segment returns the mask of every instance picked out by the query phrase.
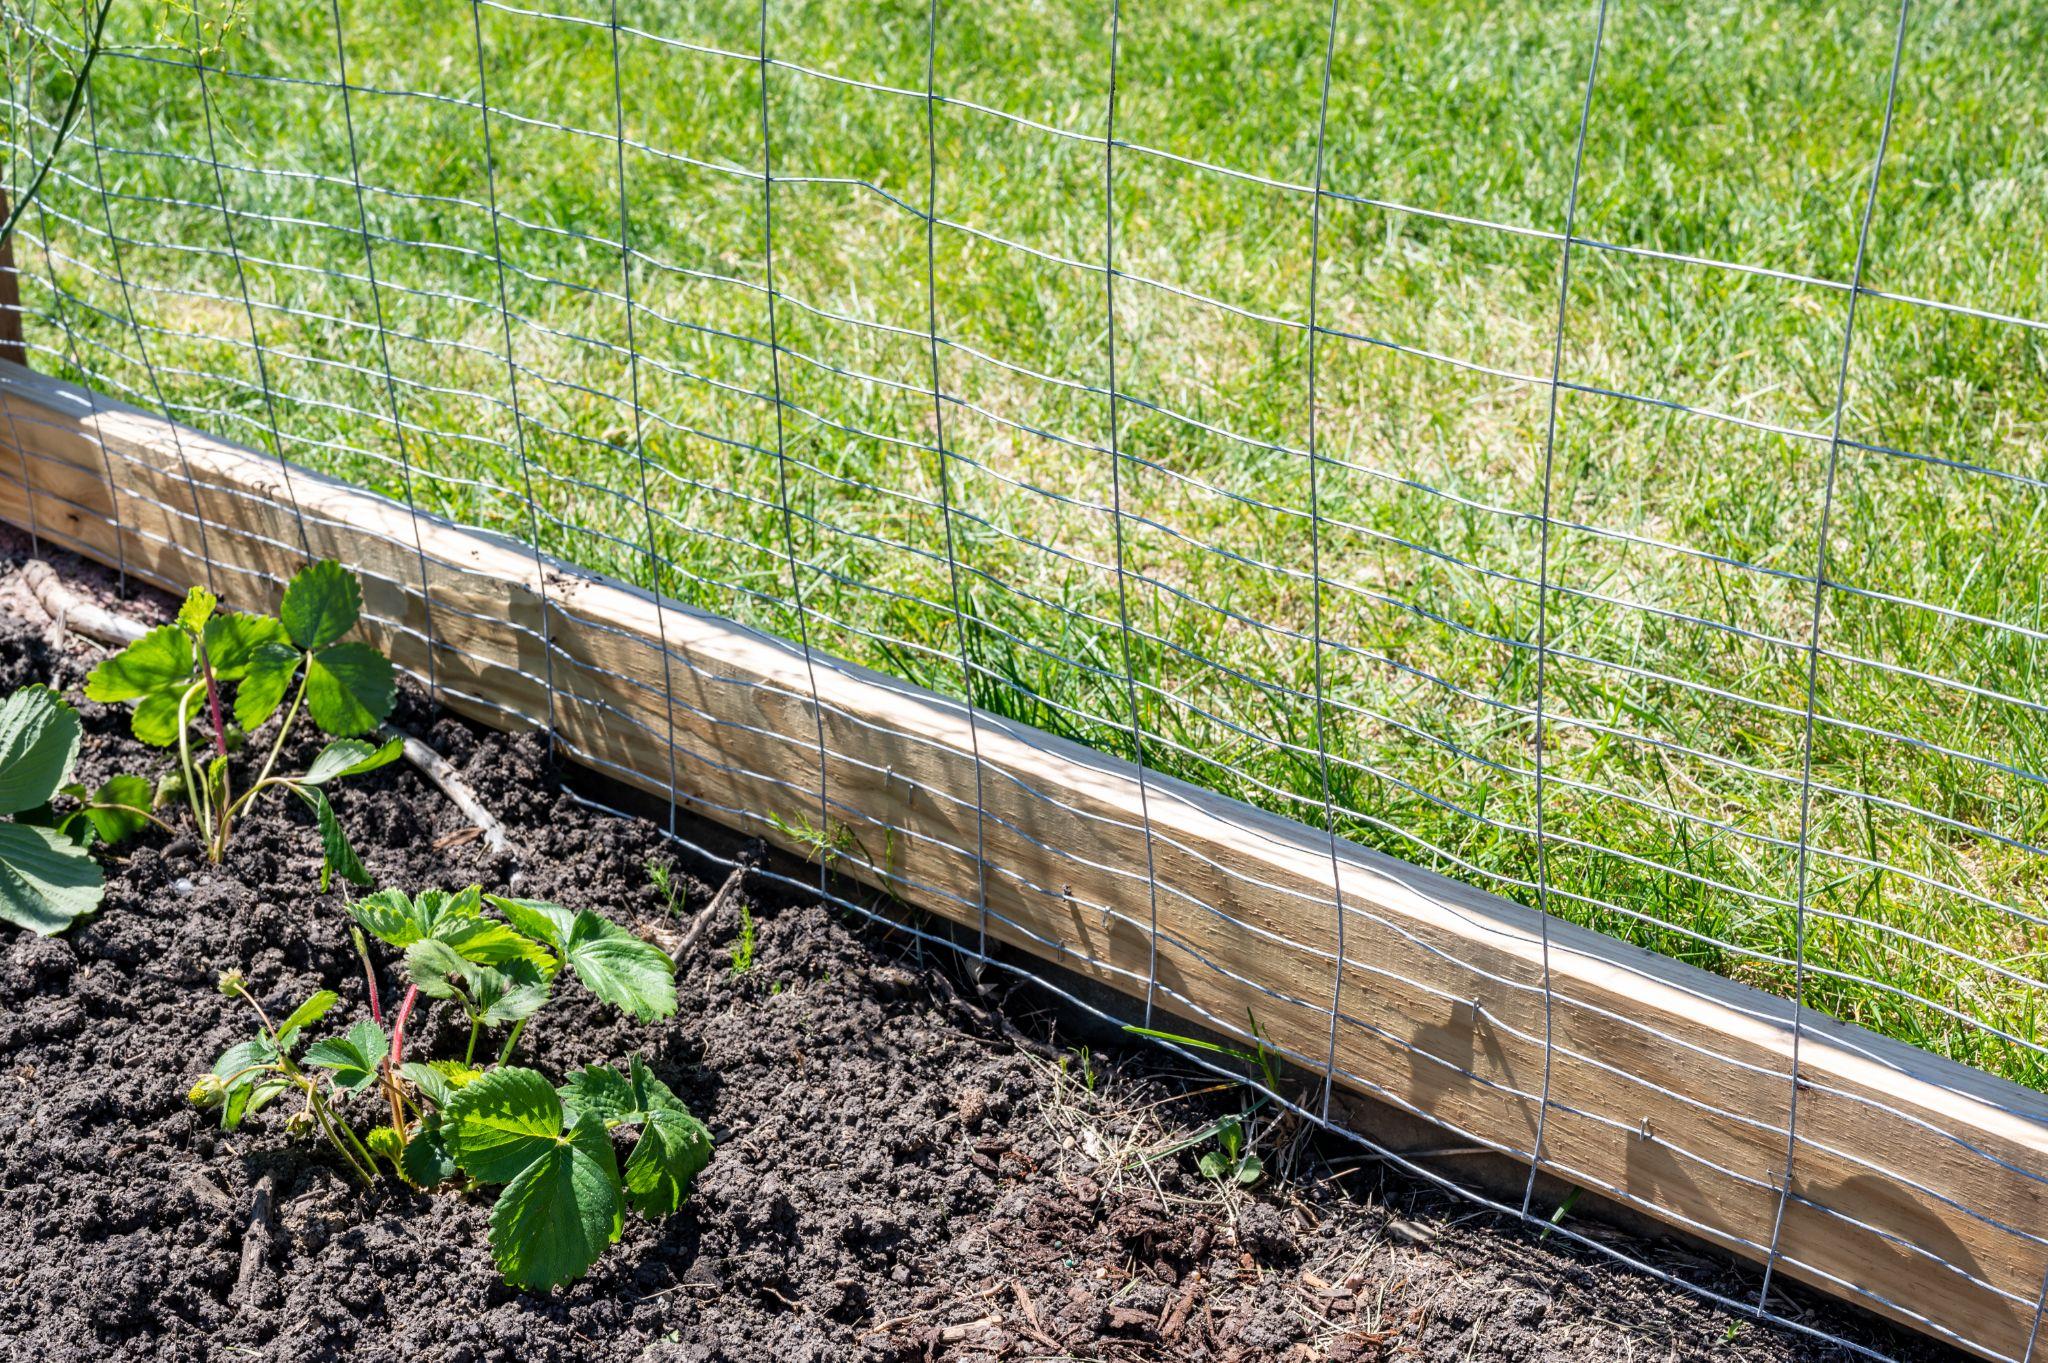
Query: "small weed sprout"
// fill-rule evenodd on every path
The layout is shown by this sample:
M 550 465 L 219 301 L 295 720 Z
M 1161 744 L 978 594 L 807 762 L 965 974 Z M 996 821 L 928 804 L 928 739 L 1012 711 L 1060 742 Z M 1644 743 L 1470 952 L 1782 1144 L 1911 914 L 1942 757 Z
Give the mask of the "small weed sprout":
M 337 875 L 361 885 L 370 883 L 324 793 L 329 782 L 386 766 L 403 752 L 400 739 L 377 747 L 356 737 L 371 732 L 388 716 L 396 697 L 390 661 L 368 643 L 342 641 L 361 616 L 361 590 L 355 575 L 335 562 L 321 560 L 300 571 L 285 588 L 278 617 L 220 611 L 211 591 L 192 587 L 174 623 L 155 628 L 94 668 L 85 686 L 88 699 L 132 706 L 131 731 L 145 744 L 178 750 L 178 765 L 153 790 L 137 777 L 116 778 L 95 802 L 138 827 L 171 798 L 183 797 L 209 858 L 217 864 L 225 856 L 236 821 L 265 790 L 281 788 L 304 800 L 316 818 L 322 846 L 321 890 Z M 277 760 L 302 708 L 318 729 L 334 738 L 302 773 L 275 774 Z M 292 697 L 259 770 L 239 796 L 234 789 L 230 755 L 283 705 Z M 194 728 L 213 755 L 194 754 Z M 234 687 L 232 710 L 225 692 Z
M 771 813 L 767 817 L 770 824 L 801 849 L 806 860 L 827 866 L 850 852 L 860 848 L 859 841 L 852 828 L 842 822 L 831 822 L 822 829 L 806 815 L 798 814 L 787 818 Z
M 755 963 L 757 943 L 755 920 L 747 903 L 742 899 L 737 907 L 740 917 L 739 933 L 732 947 L 730 960 L 732 972 L 736 976 L 743 975 L 752 969 Z
M 1238 1118 L 1229 1118 L 1217 1124 L 1213 1132 L 1218 1148 L 1202 1155 L 1198 1162 L 1199 1171 L 1208 1178 L 1245 1184 L 1256 1182 L 1264 1172 L 1263 1160 L 1247 1148 L 1243 1124 Z
M 1263 1089 L 1238 1115 L 1222 1119 L 1173 1148 L 1179 1151 L 1215 1139 L 1217 1147 L 1201 1155 L 1197 1167 L 1206 1178 L 1243 1185 L 1255 1182 L 1265 1173 L 1262 1159 L 1252 1151 L 1247 1128 L 1257 1111 L 1282 1090 L 1278 1055 L 1271 1049 L 1255 1016 L 1248 1011 L 1249 1031 L 1254 1040 L 1254 1050 L 1142 1026 L 1125 1025 L 1124 1032 L 1236 1059 L 1245 1066 L 1244 1084 Z
M 1085 1089 L 1091 1093 L 1096 1091 L 1099 1078 L 1092 1051 L 1088 1046 L 1082 1045 L 1073 1049 L 1073 1064 Z M 1061 1057 L 1061 1068 L 1065 1069 L 1069 1063 L 1066 1057 Z
M 350 906 L 353 938 L 368 980 L 371 1016 L 295 1055 L 300 1032 L 332 1010 L 338 996 L 323 989 L 275 1028 L 237 973 L 223 978 L 222 989 L 255 1009 L 261 1029 L 256 1037 L 229 1049 L 190 1091 L 195 1104 L 222 1109 L 222 1125 L 231 1130 L 280 1095 L 297 1090 L 306 1109 L 287 1129 L 321 1132 L 357 1178 L 374 1183 L 381 1158 L 414 1187 L 505 1185 L 491 1213 L 489 1239 L 495 1261 L 508 1283 L 533 1291 L 580 1277 L 620 1235 L 626 1206 L 653 1217 L 676 1212 L 712 1153 L 712 1134 L 637 1056 L 625 1068 L 590 1065 L 556 1088 L 540 1072 L 508 1063 L 521 1036 L 564 977 L 574 978 L 597 997 L 645 1023 L 675 1013 L 674 963 L 662 952 L 596 912 L 483 894 L 475 885 L 459 892 L 382 890 Z M 470 1024 L 462 1059 L 409 1057 L 407 1040 L 423 1001 L 451 1003 Z M 407 989 L 387 1031 L 367 942 L 372 937 L 402 952 Z M 384 1117 L 363 1137 L 335 1109 L 341 1100 L 359 1094 L 379 1100 Z M 609 1134 L 618 1127 L 637 1127 L 637 1140 L 621 1171 Z M 496 1027 L 507 1030 L 494 1062 L 478 1065 L 479 1038 Z
M 683 888 L 675 879 L 672 866 L 668 863 L 650 858 L 645 864 L 645 868 L 656 891 L 661 897 L 670 920 L 680 919 L 686 894 Z

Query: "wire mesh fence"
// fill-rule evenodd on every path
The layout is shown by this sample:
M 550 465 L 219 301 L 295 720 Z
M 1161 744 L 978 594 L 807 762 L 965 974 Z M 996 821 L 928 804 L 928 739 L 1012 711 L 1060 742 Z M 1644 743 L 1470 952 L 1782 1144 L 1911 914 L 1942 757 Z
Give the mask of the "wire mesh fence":
M 1293 4 L 704 5 L 598 0 L 549 12 L 501 3 L 368 7 L 330 3 L 234 17 L 140 7 L 118 14 L 75 132 L 16 235 L 20 306 L 34 363 L 131 403 L 797 642 L 813 669 L 849 659 L 965 701 L 977 784 L 968 851 L 987 878 L 981 735 L 1023 722 L 1313 826 L 1356 842 L 2038 1089 L 2048 1085 L 2038 1026 L 2048 703 L 2040 698 L 2048 241 L 2048 20 L 1952 6 Z M 80 54 L 77 15 L 10 5 L 10 165 L 35 164 L 67 89 L 31 51 Z M 1783 1158 L 1757 1185 L 1796 1201 L 1800 1084 L 1796 1026 L 1775 1130 Z M 1901 1247 L 2028 1314 L 2040 1299 L 1929 1246 Z M 1347 961 L 1347 934 L 1383 930 L 1342 901 L 1299 909 Z M 831 831 L 850 816 L 821 778 L 814 810 L 753 811 Z M 1531 1184 L 1553 1108 L 1546 993 Z M 1292 1058 L 1333 1077 L 1345 996 L 1322 997 L 1329 1051 Z M 540 638 L 541 723 L 556 731 L 555 648 Z M 1158 915 L 1149 813 L 1140 875 Z

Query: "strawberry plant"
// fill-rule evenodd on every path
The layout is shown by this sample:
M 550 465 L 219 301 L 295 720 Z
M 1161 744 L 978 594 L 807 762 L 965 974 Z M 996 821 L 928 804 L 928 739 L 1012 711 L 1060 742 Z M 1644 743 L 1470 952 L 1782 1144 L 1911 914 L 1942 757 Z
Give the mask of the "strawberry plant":
M 335 1094 L 362 1088 L 373 1077 L 368 1067 L 350 1067 L 348 1063 L 371 1044 L 368 1031 L 382 1039 L 382 1028 L 373 1023 L 358 1024 L 340 1044 L 325 1041 L 309 1049 L 301 1061 L 294 1058 L 303 1029 L 322 1019 L 340 999 L 333 991 L 320 989 L 275 1025 L 238 970 L 220 977 L 220 992 L 248 1003 L 258 1022 L 257 1034 L 223 1051 L 208 1074 L 194 1084 L 188 1096 L 198 1107 L 220 1109 L 222 1129 L 230 1131 L 280 1097 L 296 1091 L 304 1103 L 287 1128 L 317 1128 L 354 1175 L 367 1184 L 375 1180 L 375 1161 L 370 1151 L 333 1109 L 332 1100 L 310 1068 L 336 1070 Z
M 36 684 L 16 691 L 0 707 L 0 815 L 10 816 L 0 823 L 0 918 L 45 936 L 59 932 L 98 907 L 104 891 L 103 875 L 80 841 L 73 837 L 69 820 L 54 826 L 49 803 L 61 791 L 90 799 L 82 787 L 67 786 L 79 750 L 80 728 L 76 713 L 48 688 Z
M 298 1127 L 321 1132 L 359 1178 L 374 1179 L 380 1158 L 417 1188 L 503 1186 L 490 1217 L 490 1243 L 498 1268 L 512 1285 L 538 1291 L 579 1277 L 621 1233 L 626 1207 L 654 1217 L 675 1212 L 712 1153 L 711 1134 L 637 1056 L 624 1071 L 605 1065 L 585 1067 L 557 1089 L 539 1071 L 507 1063 L 528 1025 L 567 977 L 643 1023 L 675 1014 L 674 965 L 663 952 L 599 914 L 538 901 L 487 896 L 473 886 L 457 892 L 380 890 L 349 907 L 369 986 L 370 1017 L 296 1055 L 297 1032 L 330 1009 L 335 995 L 324 990 L 274 1029 L 257 1009 L 262 1031 L 228 1051 L 193 1091 L 194 1101 L 222 1107 L 223 1125 L 237 1124 L 275 1098 L 295 1090 L 307 1096 Z M 409 1057 L 408 1038 L 422 1006 L 451 1004 L 470 1025 L 462 1059 Z M 406 991 L 387 1032 L 365 934 L 402 952 Z M 360 1137 L 336 1111 L 337 1102 L 356 1094 L 377 1097 L 389 1120 Z M 622 1172 L 613 1150 L 611 1131 L 631 1127 L 638 1136 Z M 499 1027 L 506 1033 L 495 1060 L 477 1065 L 481 1035 Z M 255 1002 L 236 975 L 228 992 Z
M 278 616 L 220 611 L 215 596 L 201 587 L 191 589 L 174 623 L 155 628 L 94 668 L 85 685 L 87 698 L 132 706 L 131 730 L 144 744 L 177 749 L 178 765 L 145 801 L 146 785 L 134 777 L 107 812 L 137 823 L 174 794 L 183 796 L 207 854 L 216 864 L 225 856 L 236 821 L 269 789 L 285 789 L 308 804 L 319 829 L 323 852 L 322 891 L 335 874 L 365 886 L 370 879 L 350 846 L 324 790 L 331 781 L 383 767 L 401 754 L 401 740 L 377 746 L 360 740 L 386 719 L 396 696 L 392 664 L 370 644 L 343 639 L 361 618 L 360 586 L 354 574 L 333 561 L 319 561 L 298 572 L 286 587 Z M 278 757 L 302 710 L 331 741 L 302 773 L 275 774 Z M 285 711 L 259 770 L 239 796 L 234 789 L 231 754 L 282 707 Z M 194 733 L 213 753 L 195 758 Z

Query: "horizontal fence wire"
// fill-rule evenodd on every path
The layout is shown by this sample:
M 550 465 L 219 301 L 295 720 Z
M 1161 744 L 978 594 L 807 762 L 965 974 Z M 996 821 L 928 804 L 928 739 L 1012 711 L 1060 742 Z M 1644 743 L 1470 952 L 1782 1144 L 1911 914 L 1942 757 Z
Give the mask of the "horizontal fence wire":
M 486 1 L 392 13 L 340 1 L 252 16 L 218 42 L 128 16 L 13 247 L 31 363 L 119 399 L 581 565 L 799 643 L 810 668 L 863 664 L 950 698 L 975 734 L 1036 726 L 1347 839 L 2036 1088 L 2042 1089 L 2048 722 L 2041 686 L 2048 284 L 2019 243 L 2042 245 L 2048 154 L 2005 125 L 1963 127 L 1962 88 L 2041 126 L 2048 95 L 1981 53 L 2046 36 L 1943 9 L 1876 8 L 1800 25 L 1654 5 L 1454 22 L 1430 7 L 1144 5 L 1141 10 L 913 7 L 897 17 L 593 0 L 557 13 Z M 710 811 L 757 832 L 814 818 L 853 837 L 839 857 L 884 884 L 900 874 L 866 845 L 920 834 L 837 798 L 815 673 L 803 737 L 819 778 L 782 808 Z M 82 56 L 73 28 L 26 6 L 9 29 L 9 184 L 57 134 L 49 58 Z M 1780 1136 L 1788 1158 L 1768 1174 L 1675 1147 L 1674 1157 L 1798 1204 L 1797 1040 L 1781 1113 L 1708 1112 Z M 1019 877 L 984 854 L 992 788 L 1018 782 L 975 743 L 971 846 L 982 929 L 957 947 L 989 963 L 990 879 Z M 1336 1062 L 1343 990 L 1283 1002 L 1328 1018 L 1330 1050 L 1287 1056 L 1305 1072 L 1445 1121 Z M 1343 894 L 1287 913 L 1337 933 L 1325 970 L 1358 969 L 1344 936 L 1405 930 Z M 503 714 L 603 770 L 562 733 L 560 672 L 590 667 L 553 646 L 533 639 L 545 712 Z M 1156 951 L 1161 899 L 1228 917 L 1155 869 L 1149 811 L 1143 864 L 1098 868 L 1141 888 Z M 1535 1109 L 1613 1123 L 1547 1082 L 1552 1057 L 1602 1067 L 1545 1027 Z M 1674 131 L 1690 100 L 1739 76 L 1746 104 L 1698 138 Z M 417 540 L 429 689 L 449 690 L 427 549 Z M 2035 1312 L 2040 1302 L 1923 1246 L 1897 1246 L 1946 1274 Z M 670 725 L 639 736 L 682 771 L 727 765 Z M 211 579 L 233 527 L 174 507 Z M 1129 991 L 1186 1015 L 1204 1010 L 1157 975 L 1156 960 Z M 822 876 L 815 891 L 917 935 L 927 931 Z M 665 689 L 719 683 L 663 639 Z M 1470 1063 L 1392 1034 L 1382 1039 L 1478 1083 Z M 1576 1180 L 1538 1133 L 1515 1157 Z M 1552 1003 L 1549 973 L 1488 983 Z M 1767 1282 L 1742 1308 L 1809 1332 L 1774 1309 Z M 1244 1018 L 1203 1015 L 1216 1032 L 1256 1042 Z M 1872 1175 L 1925 1192 L 1917 1171 L 1871 1165 Z M 1462 1188 L 1506 1216 L 1546 1215 Z M 1083 837 L 1049 854 L 1089 862 Z

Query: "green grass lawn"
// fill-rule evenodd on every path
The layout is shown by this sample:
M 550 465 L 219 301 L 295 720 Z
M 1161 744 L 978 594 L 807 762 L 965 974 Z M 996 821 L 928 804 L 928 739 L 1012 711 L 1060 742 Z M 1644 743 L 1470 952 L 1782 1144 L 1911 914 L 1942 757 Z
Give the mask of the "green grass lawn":
M 1126 0 L 1116 54 L 1114 412 L 1104 257 L 1110 6 L 1004 0 L 940 6 L 928 142 L 926 5 L 773 2 L 769 16 L 774 312 L 767 287 L 759 12 L 752 4 L 620 0 L 619 79 L 633 302 L 624 299 L 610 7 L 558 0 L 572 18 L 478 8 L 496 174 L 487 184 L 471 6 L 393 2 L 342 6 L 356 152 L 380 290 L 371 295 L 328 6 L 260 5 L 205 78 L 170 45 L 106 59 L 85 138 L 66 156 L 20 246 L 37 361 L 153 406 L 155 377 L 183 419 L 395 494 L 464 521 L 528 537 L 528 474 L 548 550 L 794 638 L 778 472 L 777 379 L 797 566 L 813 645 L 959 695 L 965 646 L 977 704 L 1131 756 L 1111 479 L 1117 472 L 1144 759 L 1175 775 L 1319 824 L 1309 439 L 1313 192 L 1327 3 Z M 1344 835 L 1533 903 L 1537 585 L 1548 577 L 1544 819 L 1553 910 L 1766 989 L 1790 992 L 1812 582 L 1859 226 L 1885 108 L 1896 5 L 1615 0 L 1608 14 L 1584 151 L 1557 395 L 1547 575 L 1538 573 L 1561 244 L 1595 28 L 1593 5 L 1344 0 L 1332 55 L 1313 365 L 1330 797 Z M 2042 685 L 2048 343 L 2048 312 L 2048 9 L 1931 3 L 1912 8 L 1849 364 L 1818 665 L 1806 991 L 1815 1007 L 2041 1087 L 2048 1079 L 2036 1021 L 2047 941 L 2048 693 Z M 490 194 L 495 187 L 517 378 L 509 380 Z M 949 503 L 966 621 L 957 628 L 944 506 Z M 942 414 L 934 414 L 929 309 L 935 307 Z

